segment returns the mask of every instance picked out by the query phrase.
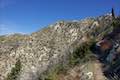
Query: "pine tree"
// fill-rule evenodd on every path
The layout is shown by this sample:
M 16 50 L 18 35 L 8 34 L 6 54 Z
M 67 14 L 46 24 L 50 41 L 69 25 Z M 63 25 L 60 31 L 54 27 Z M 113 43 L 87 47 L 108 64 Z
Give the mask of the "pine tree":
M 112 13 L 112 17 L 115 18 L 115 15 L 113 7 L 111 13 Z

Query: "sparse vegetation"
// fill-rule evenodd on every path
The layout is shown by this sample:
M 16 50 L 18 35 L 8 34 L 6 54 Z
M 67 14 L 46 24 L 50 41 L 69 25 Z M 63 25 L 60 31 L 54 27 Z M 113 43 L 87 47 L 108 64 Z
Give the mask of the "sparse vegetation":
M 70 67 L 66 67 L 62 66 L 65 64 L 59 64 L 54 66 L 52 71 L 49 72 L 46 77 L 45 80 L 58 80 L 59 73 L 60 74 L 64 74 L 65 75 L 67 71 L 68 69 L 69 71 L 69 68 L 73 67 L 80 63 L 83 63 L 87 61 L 91 60 L 92 56 L 91 58 L 92 54 L 91 49 L 91 46 L 95 44 L 95 39 L 92 39 L 88 42 L 83 43 L 77 48 L 76 49 L 73 53 L 73 54 L 70 55 L 69 59 L 69 63 L 67 65 Z M 41 80 L 40 78 L 39 80 Z
M 15 68 L 14 66 L 9 74 L 8 72 L 8 75 L 6 79 L 4 80 L 16 80 L 20 73 L 20 71 L 22 67 L 20 59 L 18 59 L 15 65 Z
M 53 70 L 49 73 L 48 74 L 45 79 L 46 80 L 57 80 L 57 77 L 61 69 L 59 69 L 63 67 L 59 66 L 58 68 L 57 64 L 55 68 L 54 66 L 54 70 Z
M 40 76 L 39 80 L 59 80 L 58 79 L 59 74 L 65 74 L 67 71 L 65 67 L 64 67 L 62 63 L 60 64 L 58 64 L 54 65 L 50 71 L 46 71 L 44 76 Z M 44 78 L 45 79 L 43 79 L 43 78 Z
M 9 36 L 4 35 L 0 36 L 0 44 L 1 42 L 6 43 L 12 43 L 21 42 L 25 40 L 25 37 L 27 37 L 27 35 L 18 34 L 16 33 L 17 34 L 7 35 Z
M 91 46 L 95 44 L 95 39 L 91 39 L 90 41 L 82 43 L 77 49 L 76 47 L 76 49 L 72 55 L 71 55 L 69 60 L 69 64 L 71 67 L 76 65 L 80 63 L 83 63 L 91 59 L 92 54 L 91 50 Z

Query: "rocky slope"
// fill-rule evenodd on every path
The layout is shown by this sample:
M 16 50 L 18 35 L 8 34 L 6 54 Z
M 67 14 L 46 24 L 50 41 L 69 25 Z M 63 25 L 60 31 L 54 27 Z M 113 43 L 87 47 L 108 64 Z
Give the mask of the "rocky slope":
M 103 38 L 104 35 L 112 32 L 113 27 L 111 25 L 113 18 L 111 14 L 107 14 L 94 18 L 87 18 L 80 21 L 60 21 L 41 30 L 33 33 L 30 35 L 22 35 L 16 39 L 14 35 L 14 38 L 12 35 L 8 36 L 4 36 L 0 38 L 4 40 L 0 41 L 0 80 L 13 80 L 11 76 L 13 75 L 11 74 L 17 75 L 13 77 L 14 79 L 15 80 L 45 80 L 46 74 L 50 73 L 56 66 L 57 65 L 62 65 L 62 67 L 64 67 L 69 66 L 70 58 L 74 53 L 74 52 L 78 47 L 84 43 L 90 42 L 92 40 L 98 41 Z M 19 69 L 15 69 L 17 64 L 18 62 L 19 64 Z M 13 69 L 17 71 L 14 73 L 13 74 Z M 82 79 L 80 80 L 86 80 L 84 79 L 80 78 Z M 67 80 L 71 80 L 69 79 L 64 79 Z M 75 79 L 73 80 L 77 80 L 79 79 Z M 85 79 L 88 80 L 90 79 Z

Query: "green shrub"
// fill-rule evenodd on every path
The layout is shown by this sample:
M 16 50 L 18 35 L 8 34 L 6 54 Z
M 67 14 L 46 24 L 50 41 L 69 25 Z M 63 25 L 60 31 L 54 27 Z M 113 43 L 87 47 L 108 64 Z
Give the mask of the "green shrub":
M 18 59 L 15 65 L 15 67 L 13 67 L 10 73 L 8 73 L 6 80 L 16 80 L 18 76 L 20 73 L 21 68 L 22 66 L 20 60 L 21 59 Z
M 45 77 L 45 80 L 58 80 L 58 75 L 61 74 L 66 74 L 66 70 L 67 71 L 65 67 L 64 67 L 62 63 L 58 64 L 57 64 L 54 66 L 53 67 L 47 74 Z
M 76 49 L 73 53 L 74 54 L 70 55 L 69 61 L 69 65 L 72 67 L 80 63 L 83 63 L 91 59 L 92 54 L 91 49 L 91 45 L 92 47 L 95 43 L 95 39 L 91 39 L 89 42 L 85 42 L 83 43 L 77 48 Z

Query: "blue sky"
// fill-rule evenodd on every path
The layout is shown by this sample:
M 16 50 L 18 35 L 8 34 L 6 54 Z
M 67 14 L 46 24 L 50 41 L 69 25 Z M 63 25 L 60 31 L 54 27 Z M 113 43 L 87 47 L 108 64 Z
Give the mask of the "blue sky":
M 0 0 L 0 34 L 6 34 L 19 32 L 17 33 L 31 33 L 36 31 L 42 28 L 47 26 L 47 25 L 55 23 L 56 21 L 63 20 L 79 20 L 88 17 L 93 17 L 97 16 L 110 12 L 112 7 L 114 7 L 117 14 L 120 13 L 120 0 Z

